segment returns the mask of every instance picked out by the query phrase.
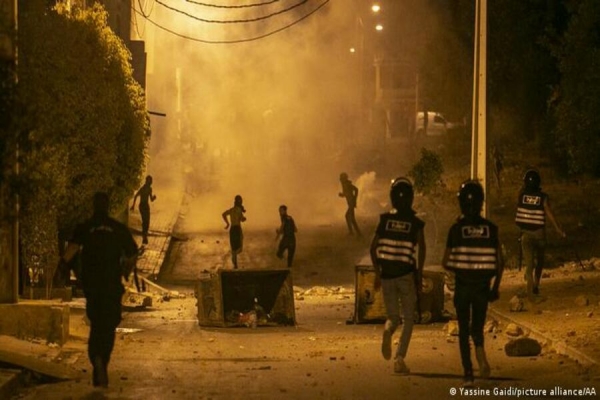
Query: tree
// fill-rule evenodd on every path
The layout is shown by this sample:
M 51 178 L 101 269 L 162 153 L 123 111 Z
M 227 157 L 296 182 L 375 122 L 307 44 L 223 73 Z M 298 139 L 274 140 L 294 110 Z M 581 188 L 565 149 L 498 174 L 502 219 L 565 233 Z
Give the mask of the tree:
M 600 69 L 597 64 L 600 57 L 600 3 L 593 0 L 583 0 L 569 4 L 571 15 L 567 29 L 560 42 L 553 49 L 558 61 L 561 77 L 557 90 L 556 100 L 553 104 L 553 110 L 556 123 L 554 134 L 555 148 L 560 149 L 558 155 L 563 161 L 569 173 L 574 174 L 588 172 L 600 177 L 600 161 L 597 156 L 600 151 L 600 116 L 598 112 L 600 105 L 598 94 L 600 90 Z
M 422 147 L 420 160 L 413 166 L 409 172 L 409 176 L 413 179 L 413 184 L 416 192 L 421 193 L 431 202 L 432 217 L 434 228 L 434 236 L 436 245 L 439 236 L 438 221 L 437 213 L 438 209 L 438 200 L 442 200 L 445 193 L 442 182 L 443 166 L 440 156 L 434 152 Z
M 132 77 L 131 57 L 123 42 L 108 28 L 106 11 L 98 4 L 88 10 L 72 9 L 60 4 L 49 11 L 40 0 L 24 2 L 19 15 L 20 45 L 19 82 L 16 92 L 17 121 L 13 128 L 18 134 L 22 168 L 19 184 L 23 212 L 21 239 L 24 265 L 26 269 L 41 266 L 55 265 L 57 250 L 56 231 L 67 232 L 90 214 L 93 193 L 100 190 L 108 192 L 112 197 L 113 211 L 122 210 L 140 180 L 145 165 L 146 149 L 149 137 L 149 123 L 142 89 Z M 46 283 L 52 273 L 46 272 Z

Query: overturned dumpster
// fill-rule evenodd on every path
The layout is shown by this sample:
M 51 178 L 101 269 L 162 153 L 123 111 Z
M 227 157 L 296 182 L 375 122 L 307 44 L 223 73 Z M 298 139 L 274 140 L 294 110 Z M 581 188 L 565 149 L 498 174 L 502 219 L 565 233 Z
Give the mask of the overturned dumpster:
M 277 269 L 267 270 L 259 269 L 227 270 L 221 269 L 198 281 L 196 289 L 198 320 L 200 326 L 226 327 L 246 326 L 250 327 L 267 326 L 295 325 L 295 313 L 292 278 L 290 269 Z

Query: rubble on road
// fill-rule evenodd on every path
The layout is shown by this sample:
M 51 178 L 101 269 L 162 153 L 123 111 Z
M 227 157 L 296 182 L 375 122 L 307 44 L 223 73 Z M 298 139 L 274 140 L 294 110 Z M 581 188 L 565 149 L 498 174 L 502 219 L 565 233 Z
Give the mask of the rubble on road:
M 537 356 L 541 353 L 542 347 L 540 343 L 536 340 L 531 338 L 526 337 L 522 337 L 510 341 L 506 344 L 504 349 L 507 356 L 512 357 L 526 357 Z
M 456 320 L 451 320 L 444 326 L 444 330 L 448 336 L 458 336 L 459 334 L 459 330 L 458 321 Z
M 511 312 L 520 312 L 524 310 L 524 303 L 522 299 L 515 295 L 516 296 L 513 296 L 509 302 Z
M 506 327 L 504 331 L 506 335 L 514 337 L 517 337 L 523 335 L 523 329 L 519 326 L 514 323 L 509 323 Z
M 306 296 L 337 296 L 337 299 L 342 300 L 350 298 L 350 295 L 354 294 L 354 290 L 347 289 L 343 287 L 338 286 L 332 287 L 318 286 L 314 286 L 306 290 L 300 287 L 294 286 L 294 291 L 297 300 Z

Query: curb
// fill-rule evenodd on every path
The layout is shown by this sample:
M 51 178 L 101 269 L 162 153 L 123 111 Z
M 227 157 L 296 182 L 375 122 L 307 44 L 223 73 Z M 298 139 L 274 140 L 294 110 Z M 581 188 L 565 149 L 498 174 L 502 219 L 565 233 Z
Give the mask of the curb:
M 513 323 L 521 327 L 528 335 L 528 336 L 540 342 L 548 344 L 552 350 L 554 350 L 557 354 L 564 355 L 576 361 L 583 366 L 589 366 L 600 365 L 599 361 L 566 344 L 564 341 L 552 338 L 546 335 L 530 325 L 515 320 L 504 313 L 490 307 L 487 311 L 496 318 L 505 322 Z

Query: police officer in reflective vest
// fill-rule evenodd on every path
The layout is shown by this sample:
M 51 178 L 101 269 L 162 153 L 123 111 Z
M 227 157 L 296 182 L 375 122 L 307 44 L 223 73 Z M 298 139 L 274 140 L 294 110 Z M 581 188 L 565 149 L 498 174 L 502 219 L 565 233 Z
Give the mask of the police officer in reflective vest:
M 424 222 L 416 216 L 412 206 L 414 195 L 412 184 L 405 178 L 396 178 L 391 186 L 390 196 L 393 209 L 389 212 L 380 215 L 380 221 L 370 247 L 371 260 L 375 268 L 375 289 L 382 288 L 387 317 L 382 342 L 382 355 L 387 360 L 391 359 L 392 349 L 392 337 L 400 321 L 400 302 L 402 306 L 403 325 L 402 334 L 395 354 L 394 365 L 394 373 L 405 374 L 411 373 L 404 361 L 408 348 L 413 329 L 417 299 L 417 290 L 421 291 L 422 274 L 426 252 L 424 236 Z M 418 256 L 415 260 L 415 252 L 418 247 Z
M 486 318 L 488 303 L 499 298 L 499 289 L 503 268 L 497 226 L 480 215 L 483 206 L 484 194 L 482 186 L 477 181 L 466 181 L 460 187 L 458 198 L 462 215 L 449 231 L 443 263 L 444 268 L 453 272 L 455 277 L 454 304 L 459 324 L 459 344 L 464 376 L 464 387 L 471 387 L 474 381 L 473 368 L 471 360 L 469 340 L 471 336 L 475 346 L 476 358 L 478 362 L 480 376 L 485 379 L 490 376 L 490 367 L 487 361 L 484 348 L 484 325 Z M 492 288 L 491 281 L 495 277 Z
M 521 231 L 520 241 L 525 265 L 525 279 L 527 283 L 527 293 L 529 298 L 533 300 L 534 296 L 539 294 L 539 284 L 541 279 L 544 262 L 544 252 L 546 244 L 546 217 L 552 222 L 558 234 L 563 237 L 566 236 L 555 220 L 550 204 L 548 195 L 541 190 L 541 179 L 539 174 L 536 170 L 530 169 L 524 175 L 524 185 L 519 194 L 515 221 Z

